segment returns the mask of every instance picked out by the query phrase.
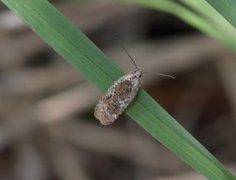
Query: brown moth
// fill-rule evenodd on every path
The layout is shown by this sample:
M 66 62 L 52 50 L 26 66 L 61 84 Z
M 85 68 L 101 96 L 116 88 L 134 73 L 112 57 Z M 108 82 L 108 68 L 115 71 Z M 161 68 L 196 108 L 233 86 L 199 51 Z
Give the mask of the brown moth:
M 124 111 L 133 100 L 135 97 L 139 89 L 141 84 L 141 80 L 140 79 L 142 75 L 142 72 L 137 69 L 133 72 L 127 74 L 123 76 L 116 81 L 114 83 L 108 90 L 101 98 L 95 108 L 94 114 L 97 119 L 99 120 L 102 125 L 109 125 L 113 123 Z

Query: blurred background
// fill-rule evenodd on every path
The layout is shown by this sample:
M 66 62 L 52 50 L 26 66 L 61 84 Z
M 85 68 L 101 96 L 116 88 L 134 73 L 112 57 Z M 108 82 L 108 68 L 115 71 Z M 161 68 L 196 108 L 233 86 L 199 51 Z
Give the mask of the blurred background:
M 0 129 L 0 179 L 7 180 L 139 180 L 204 179 L 204 177 L 194 171 L 155 140 L 132 120 L 124 114 L 116 123 L 108 127 L 103 127 L 93 116 L 93 109 L 102 93 L 70 65 L 58 55 L 34 33 L 19 19 L 10 12 L 4 5 L 0 3 Z M 177 78 L 174 80 L 150 74 L 144 75 L 142 87 L 182 125 L 225 165 L 233 171 L 235 167 L 236 157 L 235 131 L 236 127 L 236 87 L 235 83 L 236 75 L 235 71 L 236 63 L 234 54 L 220 43 L 203 34 L 172 15 L 132 5 L 95 2 L 91 3 L 55 0 L 51 2 L 75 24 L 118 65 L 126 72 L 134 71 L 135 67 L 114 38 L 117 34 L 142 71 L 171 74 Z

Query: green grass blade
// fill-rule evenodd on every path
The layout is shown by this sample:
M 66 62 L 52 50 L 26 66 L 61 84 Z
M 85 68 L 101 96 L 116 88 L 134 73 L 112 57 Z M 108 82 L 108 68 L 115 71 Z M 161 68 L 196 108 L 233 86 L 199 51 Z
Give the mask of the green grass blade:
M 72 24 L 46 0 L 2 0 L 9 8 L 19 16 L 42 38 L 56 51 L 66 59 L 70 63 L 80 71 L 83 75 L 100 89 L 104 91 L 118 78 L 123 74 L 123 71 L 118 67 L 109 59 L 78 29 Z M 219 180 L 235 179 L 214 156 L 213 156 L 179 124 L 163 109 L 143 90 L 141 90 L 136 98 L 126 112 L 131 117 L 142 127 L 159 141 L 187 163 L 210 179 Z
M 236 0 L 207 0 L 207 2 L 213 6 L 222 16 L 226 19 L 235 27 L 236 27 Z
M 187 5 L 196 11 L 196 13 L 178 3 L 172 0 L 164 0 L 166 1 L 160 0 L 122 0 L 125 2 L 129 2 L 145 6 L 151 8 L 170 13 L 178 17 L 184 21 L 189 24 L 210 36 L 218 40 L 226 45 L 231 49 L 236 52 L 236 32 L 234 28 L 213 8 L 204 0 L 191 1 L 187 0 L 179 0 L 183 3 Z
M 222 16 L 209 4 L 204 0 L 193 1 L 185 0 L 181 0 L 183 4 L 185 4 L 193 9 L 200 14 L 201 14 L 203 19 L 213 28 L 217 31 L 218 31 L 220 36 L 215 38 L 219 40 L 225 44 L 230 48 L 235 51 L 236 51 L 235 45 L 236 43 L 236 32 L 234 27 Z

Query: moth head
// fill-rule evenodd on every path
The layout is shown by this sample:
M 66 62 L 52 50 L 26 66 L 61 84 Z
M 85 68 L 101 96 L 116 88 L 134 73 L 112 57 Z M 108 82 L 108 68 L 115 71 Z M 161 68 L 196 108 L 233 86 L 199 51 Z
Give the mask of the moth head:
M 142 72 L 138 70 L 135 70 L 134 73 L 135 77 L 140 78 L 142 77 Z

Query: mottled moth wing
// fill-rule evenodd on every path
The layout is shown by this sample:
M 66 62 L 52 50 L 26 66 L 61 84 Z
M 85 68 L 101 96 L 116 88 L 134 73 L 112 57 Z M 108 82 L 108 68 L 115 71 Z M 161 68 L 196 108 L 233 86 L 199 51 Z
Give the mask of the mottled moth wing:
M 136 71 L 134 72 L 133 72 L 123 76 L 116 81 L 101 98 L 95 108 L 94 114 L 96 118 L 100 121 L 101 124 L 105 125 L 109 125 L 113 123 L 123 112 L 132 101 L 136 95 L 138 91 L 140 86 L 140 81 L 141 73 L 140 71 Z

